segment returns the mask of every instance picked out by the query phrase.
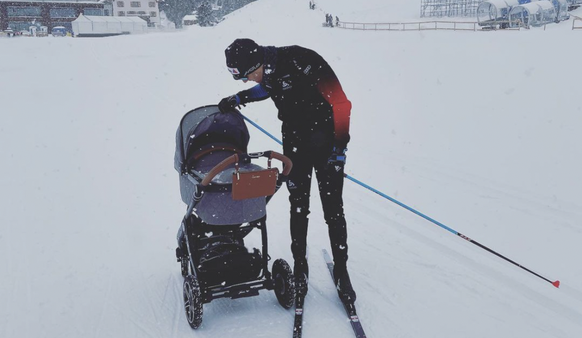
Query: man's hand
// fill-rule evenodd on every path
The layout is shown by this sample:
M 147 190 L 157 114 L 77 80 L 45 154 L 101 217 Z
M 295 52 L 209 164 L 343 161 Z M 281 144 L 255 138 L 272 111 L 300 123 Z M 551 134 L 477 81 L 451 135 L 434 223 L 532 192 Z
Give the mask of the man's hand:
M 340 163 L 344 164 L 346 161 L 346 156 L 347 148 L 343 147 L 338 147 L 334 146 L 331 154 L 329 158 L 328 159 L 328 164 L 331 165 Z
M 218 107 L 220 111 L 220 112 L 224 113 L 233 111 L 235 107 L 239 106 L 239 104 L 237 101 L 237 96 L 233 95 L 228 97 L 224 98 L 219 102 Z

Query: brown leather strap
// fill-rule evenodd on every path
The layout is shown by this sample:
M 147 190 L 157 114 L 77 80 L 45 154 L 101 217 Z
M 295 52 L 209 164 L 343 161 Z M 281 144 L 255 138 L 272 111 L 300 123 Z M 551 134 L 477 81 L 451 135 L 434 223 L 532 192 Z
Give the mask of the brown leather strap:
M 221 172 L 225 169 L 231 164 L 239 162 L 239 158 L 238 154 L 235 154 L 225 159 L 214 167 L 208 173 L 204 178 L 201 183 L 202 186 L 207 186 L 217 174 Z M 283 170 L 282 175 L 288 176 L 292 168 L 292 161 L 288 157 L 276 152 L 271 151 L 271 157 L 280 160 L 283 164 Z
M 210 147 L 210 148 L 202 150 L 199 152 L 194 154 L 193 159 L 195 161 L 208 154 L 214 151 L 230 151 L 234 153 L 242 153 L 242 151 L 233 147 Z
M 225 159 L 214 167 L 210 171 L 204 178 L 201 183 L 202 186 L 207 186 L 217 174 L 221 172 L 233 163 L 237 163 L 238 161 L 238 154 L 235 154 Z

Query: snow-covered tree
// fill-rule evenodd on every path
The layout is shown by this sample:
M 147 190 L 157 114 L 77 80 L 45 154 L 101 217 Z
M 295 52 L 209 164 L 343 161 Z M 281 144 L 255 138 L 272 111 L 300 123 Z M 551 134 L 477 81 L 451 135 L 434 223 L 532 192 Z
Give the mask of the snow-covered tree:
M 200 0 L 159 0 L 159 6 L 160 10 L 166 14 L 166 17 L 176 25 L 176 28 L 182 28 L 182 24 L 183 18 L 187 15 L 191 14 L 200 4 Z
M 216 21 L 213 9 L 209 2 L 205 1 L 198 7 L 197 12 L 197 16 L 198 22 L 200 26 L 210 26 L 214 25 Z

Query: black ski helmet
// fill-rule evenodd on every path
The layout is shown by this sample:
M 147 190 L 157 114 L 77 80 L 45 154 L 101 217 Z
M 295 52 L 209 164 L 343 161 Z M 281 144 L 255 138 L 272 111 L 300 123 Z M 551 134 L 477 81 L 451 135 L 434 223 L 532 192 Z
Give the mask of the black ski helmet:
M 251 73 L 260 67 L 263 63 L 263 58 L 264 52 L 262 47 L 252 40 L 244 38 L 246 39 L 237 39 L 225 49 L 226 62 L 227 66 L 233 77 L 236 80 L 247 77 Z

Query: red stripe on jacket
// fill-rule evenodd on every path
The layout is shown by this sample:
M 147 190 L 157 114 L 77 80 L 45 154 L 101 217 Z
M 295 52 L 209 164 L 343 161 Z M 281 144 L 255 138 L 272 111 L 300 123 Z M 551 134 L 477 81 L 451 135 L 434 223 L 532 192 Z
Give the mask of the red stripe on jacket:
M 345 94 L 338 79 L 335 76 L 326 78 L 320 80 L 317 85 L 318 88 L 324 98 L 331 106 L 333 110 L 333 117 L 336 145 L 342 146 L 346 146 L 350 139 L 349 131 L 351 110 L 352 105 Z

